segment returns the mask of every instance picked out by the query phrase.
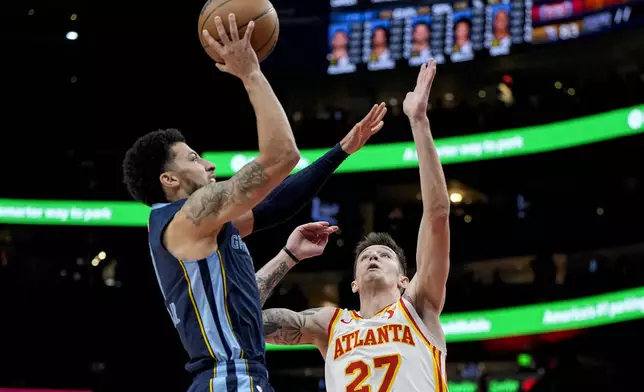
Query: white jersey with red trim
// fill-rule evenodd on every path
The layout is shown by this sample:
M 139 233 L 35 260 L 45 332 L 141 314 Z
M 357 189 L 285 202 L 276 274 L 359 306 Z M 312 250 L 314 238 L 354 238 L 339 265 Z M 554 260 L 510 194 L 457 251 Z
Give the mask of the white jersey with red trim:
M 337 309 L 329 327 L 329 344 L 326 356 L 325 375 L 327 392 L 447 392 L 445 361 L 446 352 L 444 339 L 438 337 L 442 333 L 432 334 L 422 322 L 412 305 L 406 299 L 402 298 L 384 309 L 370 319 L 363 319 L 357 312 Z

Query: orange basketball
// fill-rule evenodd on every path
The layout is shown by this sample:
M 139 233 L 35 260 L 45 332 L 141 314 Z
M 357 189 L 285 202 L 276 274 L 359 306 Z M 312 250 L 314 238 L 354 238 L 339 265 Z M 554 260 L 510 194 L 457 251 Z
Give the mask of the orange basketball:
M 216 15 L 220 17 L 228 34 L 229 32 L 228 14 L 235 14 L 240 38 L 244 36 L 248 22 L 254 21 L 255 25 L 251 39 L 251 43 L 256 52 L 260 62 L 264 60 L 273 50 L 278 40 L 279 34 L 279 21 L 276 11 L 270 1 L 266 0 L 208 0 L 200 13 L 198 24 L 198 34 L 203 48 L 207 46 L 202 36 L 202 30 L 206 29 L 214 39 L 220 41 L 214 21 Z M 224 63 L 223 59 L 214 52 L 211 56 L 217 63 Z

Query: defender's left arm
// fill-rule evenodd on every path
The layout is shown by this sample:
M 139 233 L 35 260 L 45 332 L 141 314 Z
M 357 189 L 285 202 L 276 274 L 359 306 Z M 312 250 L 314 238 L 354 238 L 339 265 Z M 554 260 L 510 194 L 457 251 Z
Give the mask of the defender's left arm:
M 315 222 L 306 224 L 297 227 L 289 237 L 285 247 L 269 262 L 256 272 L 256 281 L 258 288 L 262 308 L 277 285 L 284 277 L 299 261 L 320 255 L 323 251 L 328 242 L 329 236 L 333 233 L 338 230 L 338 226 L 331 226 L 326 222 Z
M 282 249 L 275 257 L 261 268 L 256 274 L 256 281 L 260 295 L 260 299 L 261 307 L 263 307 L 275 288 L 284 277 L 298 262 Z
M 335 146 L 324 155 L 306 168 L 287 178 L 280 184 L 261 202 L 254 208 L 238 218 L 233 222 L 242 237 L 281 224 L 299 212 L 319 191 L 334 172 L 345 160 L 350 155 L 358 151 L 368 140 L 372 136 L 380 130 L 384 124 L 382 120 L 387 110 L 385 104 L 373 105 L 373 107 L 366 117 L 356 124 L 348 134 Z
M 432 82 L 436 72 L 436 65 L 433 61 L 422 67 L 420 72 L 415 90 L 407 95 L 405 102 L 405 112 L 409 118 L 417 151 L 419 163 L 421 192 L 423 204 L 423 213 L 419 230 L 416 256 L 417 266 L 416 274 L 408 287 L 407 294 L 417 308 L 421 310 L 429 306 L 439 315 L 444 305 L 447 279 L 450 265 L 449 258 L 450 245 L 449 222 L 450 205 L 445 178 L 437 151 L 432 137 L 427 112 L 427 103 Z

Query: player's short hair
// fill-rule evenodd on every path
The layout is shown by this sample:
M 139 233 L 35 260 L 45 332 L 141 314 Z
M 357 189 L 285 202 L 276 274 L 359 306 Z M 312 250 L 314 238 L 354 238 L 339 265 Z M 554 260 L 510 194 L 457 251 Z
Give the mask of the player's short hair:
M 407 274 L 407 267 L 406 258 L 403 250 L 388 233 L 380 232 L 371 232 L 361 241 L 357 245 L 354 251 L 355 260 L 354 265 L 354 277 L 357 269 L 358 256 L 367 248 L 374 245 L 381 245 L 390 248 L 396 255 L 398 259 L 402 273 L 405 277 Z
M 454 24 L 454 31 L 455 31 L 458 25 L 462 23 L 465 23 L 468 27 L 471 33 L 472 26 L 472 22 L 467 18 L 462 18 L 455 23 Z
M 136 200 L 144 203 L 149 206 L 155 203 L 167 202 L 166 196 L 160 183 L 159 178 L 160 174 L 167 170 L 167 164 L 174 159 L 173 145 L 180 142 L 185 142 L 185 137 L 176 129 L 170 128 L 152 132 L 140 137 L 126 153 L 123 163 L 123 180 L 131 196 Z

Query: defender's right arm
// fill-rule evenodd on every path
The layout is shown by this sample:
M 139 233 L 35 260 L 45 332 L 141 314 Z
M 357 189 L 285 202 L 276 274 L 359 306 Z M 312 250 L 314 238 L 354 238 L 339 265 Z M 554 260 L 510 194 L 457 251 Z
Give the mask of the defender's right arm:
M 211 36 L 204 33 L 204 37 L 211 48 L 215 49 L 226 62 L 223 70 L 240 78 L 247 91 L 257 119 L 259 154 L 257 158 L 246 165 L 229 180 L 210 184 L 193 193 L 168 227 L 168 231 L 188 235 L 197 240 L 215 235 L 223 224 L 232 220 L 247 212 L 257 204 L 277 185 L 288 176 L 298 162 L 300 157 L 288 119 L 277 97 L 261 71 L 254 51 L 250 43 L 253 26 L 252 21 L 248 26 L 246 35 L 241 39 L 235 34 L 229 39 L 220 19 L 215 20 L 223 46 L 215 41 Z M 237 32 L 235 19 L 233 15 L 229 19 L 231 32 Z
M 291 310 L 279 308 L 265 310 L 262 312 L 264 328 L 264 333 L 266 342 L 278 345 L 291 345 L 314 344 L 325 357 L 328 346 L 329 332 L 329 327 L 335 316 L 338 309 L 329 307 L 311 309 L 300 312 L 295 312 Z

